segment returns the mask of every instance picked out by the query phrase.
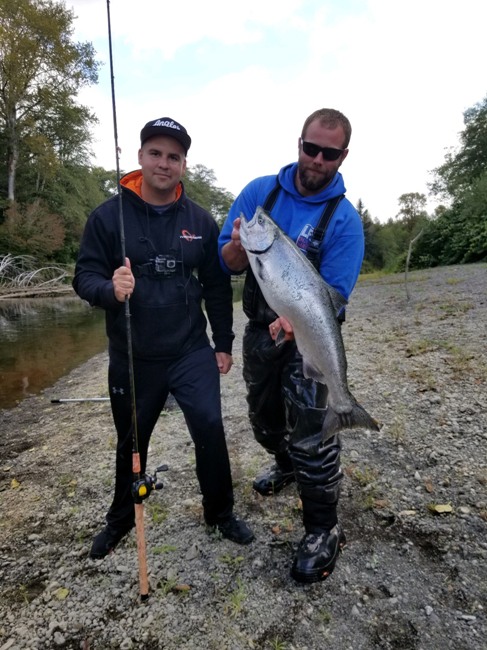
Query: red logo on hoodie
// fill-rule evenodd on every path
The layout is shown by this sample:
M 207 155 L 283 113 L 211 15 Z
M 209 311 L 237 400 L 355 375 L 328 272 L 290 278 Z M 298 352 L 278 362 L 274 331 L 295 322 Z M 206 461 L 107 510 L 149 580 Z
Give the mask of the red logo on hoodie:
M 202 237 L 197 235 L 193 234 L 186 230 L 182 230 L 181 234 L 181 238 L 185 239 L 186 241 L 190 242 L 196 239 L 202 239 Z

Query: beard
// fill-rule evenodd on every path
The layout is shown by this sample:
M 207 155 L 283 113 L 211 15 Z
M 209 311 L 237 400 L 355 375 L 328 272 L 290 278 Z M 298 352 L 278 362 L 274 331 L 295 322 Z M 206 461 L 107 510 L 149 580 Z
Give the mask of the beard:
M 301 185 L 307 190 L 314 193 L 317 193 L 326 187 L 334 177 L 336 170 L 332 172 L 328 171 L 319 172 L 310 170 L 305 168 L 301 165 L 298 165 L 298 174 Z

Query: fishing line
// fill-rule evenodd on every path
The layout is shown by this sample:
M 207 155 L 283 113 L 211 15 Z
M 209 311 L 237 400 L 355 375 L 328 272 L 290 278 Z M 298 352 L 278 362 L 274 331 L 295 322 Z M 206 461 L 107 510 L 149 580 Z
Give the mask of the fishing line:
M 132 470 L 134 477 L 134 484 L 139 484 L 142 480 L 138 440 L 137 417 L 135 390 L 135 380 L 132 339 L 131 316 L 129 302 L 129 296 L 125 296 L 125 309 L 127 344 L 129 375 L 132 417 L 132 435 L 133 445 Z M 110 71 L 115 151 L 119 217 L 122 261 L 122 265 L 125 267 L 126 261 L 125 231 L 124 227 L 122 193 L 121 189 L 118 134 L 116 108 L 114 72 L 112 46 L 110 7 L 110 0 L 106 0 L 107 12 Z M 148 581 L 145 548 L 145 540 L 143 518 L 143 503 L 136 500 L 135 505 L 137 544 L 139 563 L 140 598 L 144 600 L 148 598 Z

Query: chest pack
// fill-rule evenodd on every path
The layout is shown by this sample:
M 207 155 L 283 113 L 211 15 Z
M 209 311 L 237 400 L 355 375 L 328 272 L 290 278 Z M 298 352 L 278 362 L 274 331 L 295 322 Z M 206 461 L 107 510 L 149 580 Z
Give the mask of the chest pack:
M 278 315 L 270 308 L 265 300 L 251 268 L 247 268 L 242 299 L 243 310 L 247 317 L 251 320 L 266 326 L 278 318 Z M 319 271 L 320 261 L 320 246 L 326 231 L 328 225 L 344 195 L 340 195 L 331 199 L 326 202 L 318 223 L 314 230 L 307 250 L 305 254 L 312 263 L 315 268 Z M 282 188 L 278 180 L 276 185 L 268 195 L 262 207 L 269 215 L 275 204 L 279 194 Z M 344 320 L 344 313 L 340 320 Z

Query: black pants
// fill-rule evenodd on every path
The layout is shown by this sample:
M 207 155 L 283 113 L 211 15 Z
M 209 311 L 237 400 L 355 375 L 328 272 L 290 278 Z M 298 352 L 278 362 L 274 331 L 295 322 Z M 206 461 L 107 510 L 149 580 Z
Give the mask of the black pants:
M 141 471 L 145 472 L 150 437 L 167 399 L 169 392 L 173 394 L 183 413 L 195 447 L 196 471 L 202 495 L 205 521 L 210 525 L 229 516 L 233 509 L 233 492 L 230 466 L 221 414 L 220 377 L 213 350 L 208 346 L 169 362 L 134 360 L 138 447 L 141 461 Z M 114 498 L 107 515 L 107 523 L 116 527 L 130 526 L 134 520 L 134 505 L 131 489 L 133 480 L 132 465 L 133 439 L 132 408 L 127 357 L 111 350 L 109 368 L 109 387 L 112 411 L 118 438 L 116 456 L 116 482 Z
M 340 464 L 341 443 L 338 434 L 323 442 L 322 427 L 326 409 L 327 391 L 325 386 L 304 377 L 302 367 L 302 360 L 294 342 L 288 342 L 278 348 L 270 337 L 267 327 L 251 322 L 247 324 L 243 339 L 244 379 L 246 383 L 249 415 L 255 438 L 269 453 L 273 454 L 282 468 L 294 470 L 303 507 L 303 522 L 307 533 L 316 532 L 333 527 L 337 521 L 337 506 L 342 475 Z

